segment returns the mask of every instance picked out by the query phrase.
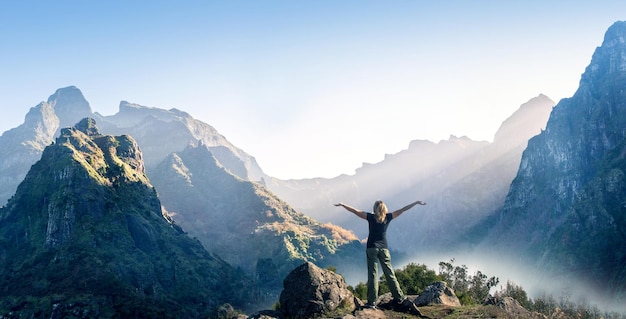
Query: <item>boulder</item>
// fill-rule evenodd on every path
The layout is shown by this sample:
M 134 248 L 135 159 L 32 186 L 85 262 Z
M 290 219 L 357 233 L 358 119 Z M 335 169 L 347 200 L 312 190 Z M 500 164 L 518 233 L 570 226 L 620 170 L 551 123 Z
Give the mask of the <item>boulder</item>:
M 543 319 L 548 318 L 544 315 L 536 312 L 532 312 L 526 309 L 515 299 L 511 297 L 490 297 L 485 300 L 484 305 L 494 305 L 504 310 L 508 314 L 513 317 L 518 318 L 532 318 Z M 553 316 L 554 318 L 558 318 L 558 316 Z
M 217 318 L 224 319 L 248 319 L 248 316 L 239 312 L 231 305 L 227 303 L 218 307 L 217 312 Z
M 334 316 L 352 313 L 355 309 L 355 297 L 348 289 L 343 277 L 331 271 L 322 269 L 310 262 L 307 262 L 296 268 L 284 279 L 283 284 L 284 288 L 280 296 L 280 301 L 281 311 L 285 317 L 292 318 L 309 318 L 318 317 L 330 314 Z
M 447 286 L 446 282 L 436 282 L 429 285 L 413 302 L 418 306 L 423 306 L 437 304 L 450 306 L 455 307 L 460 307 L 461 305 L 459 300 L 456 296 L 453 290 Z

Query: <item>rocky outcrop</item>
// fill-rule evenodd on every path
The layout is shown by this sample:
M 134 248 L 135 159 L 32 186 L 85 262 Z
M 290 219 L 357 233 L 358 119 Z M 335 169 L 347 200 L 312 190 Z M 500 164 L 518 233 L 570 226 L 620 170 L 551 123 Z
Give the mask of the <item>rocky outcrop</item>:
M 280 296 L 281 313 L 288 318 L 311 318 L 331 315 L 335 316 L 350 313 L 356 309 L 355 297 L 347 288 L 346 284 L 341 276 L 328 270 L 324 270 L 309 262 L 307 262 L 296 268 L 284 279 L 284 288 Z
M 422 293 L 413 302 L 418 306 L 434 305 L 435 304 L 440 305 L 444 305 L 452 307 L 460 307 L 461 305 L 459 300 L 452 289 L 444 282 L 436 282 L 426 287 Z
M 178 317 L 193 318 L 211 316 L 217 305 L 228 302 L 243 308 L 243 301 L 252 289 L 250 280 L 220 258 L 207 252 L 199 242 L 176 230 L 163 216 L 160 202 L 143 169 L 141 151 L 130 136 L 110 136 L 100 134 L 93 120 L 85 119 L 72 128 L 64 128 L 54 143 L 44 149 L 41 160 L 34 164 L 10 201 L 0 211 L 0 293 L 3 301 L 0 305 L 0 317 L 11 312 L 13 317 L 66 317 L 84 313 L 86 317 L 136 317 L 136 313 L 149 317 Z
M 490 297 L 483 303 L 486 305 L 493 305 L 498 307 L 505 311 L 511 318 L 518 318 L 541 319 L 547 319 L 547 316 L 536 312 L 532 312 L 524 308 L 518 301 L 511 297 Z

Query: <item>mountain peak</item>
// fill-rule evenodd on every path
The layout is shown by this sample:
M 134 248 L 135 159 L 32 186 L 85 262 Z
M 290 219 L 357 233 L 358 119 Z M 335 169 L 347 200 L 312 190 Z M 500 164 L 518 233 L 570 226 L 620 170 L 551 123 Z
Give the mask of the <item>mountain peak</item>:
M 70 126 L 82 119 L 86 117 L 91 117 L 93 113 L 88 101 L 85 98 L 80 90 L 74 86 L 70 86 L 58 89 L 48 98 L 47 102 L 54 110 L 61 122 L 60 127 Z
M 615 80 L 615 76 L 624 77 L 626 74 L 626 56 L 623 54 L 626 49 L 626 21 L 618 21 L 611 26 L 605 34 L 602 45 L 596 49 L 589 64 L 581 78 L 579 89 L 576 93 L 590 92 L 594 97 L 598 94 L 597 90 L 602 90 L 605 82 L 613 83 Z
M 503 122 L 494 137 L 494 142 L 503 142 L 508 145 L 515 144 L 521 144 L 525 145 L 528 139 L 540 133 L 545 127 L 549 116 L 555 103 L 550 98 L 542 93 L 523 104 L 508 118 Z
M 607 47 L 611 47 L 620 44 L 624 44 L 626 41 L 626 21 L 617 21 L 606 31 L 605 36 L 603 42 L 603 46 Z
M 96 125 L 96 121 L 94 119 L 90 118 L 84 118 L 78 123 L 73 127 L 89 136 L 95 136 L 100 135 L 99 131 Z
M 33 317 L 36 311 L 43 317 L 69 317 L 78 312 L 87 317 L 134 317 L 138 313 L 150 317 L 206 317 L 221 303 L 243 304 L 249 280 L 220 258 L 207 252 L 200 243 L 184 234 L 172 221 L 165 218 L 156 191 L 149 183 L 144 172 L 140 149 L 130 136 L 100 135 L 93 119 L 84 119 L 72 128 L 64 128 L 54 144 L 47 146 L 39 161 L 33 165 L 13 197 L 5 207 L 0 208 L 0 271 L 1 292 L 6 302 L 0 305 L 0 313 L 6 313 L 8 308 L 17 317 Z M 55 296 L 56 310 L 50 308 L 50 296 Z M 232 286 L 223 286 L 224 277 Z M 243 292 L 236 290 L 243 287 Z

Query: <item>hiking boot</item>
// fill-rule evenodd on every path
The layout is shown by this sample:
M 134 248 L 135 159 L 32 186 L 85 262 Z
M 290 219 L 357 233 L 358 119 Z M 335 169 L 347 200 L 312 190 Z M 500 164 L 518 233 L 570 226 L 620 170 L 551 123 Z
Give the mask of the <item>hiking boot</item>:
M 421 317 L 422 318 L 430 318 L 422 314 L 418 307 L 410 300 L 406 297 L 403 298 L 398 300 L 395 300 L 398 310 Z
M 363 304 L 362 309 L 377 309 L 377 308 L 374 304 L 368 303 L 364 305 Z

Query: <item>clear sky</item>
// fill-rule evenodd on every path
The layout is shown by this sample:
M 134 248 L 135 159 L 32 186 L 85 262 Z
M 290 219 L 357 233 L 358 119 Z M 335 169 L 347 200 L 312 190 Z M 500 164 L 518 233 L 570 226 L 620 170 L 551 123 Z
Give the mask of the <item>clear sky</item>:
M 116 113 L 121 100 L 152 107 L 180 109 L 213 126 L 237 146 L 254 156 L 267 174 L 281 178 L 328 177 L 353 173 L 363 162 L 376 163 L 388 154 L 405 150 L 413 139 L 426 139 L 437 142 L 452 135 L 469 137 L 475 140 L 491 140 L 501 122 L 526 101 L 542 93 L 556 101 L 572 95 L 596 47 L 601 45 L 606 29 L 617 20 L 626 20 L 626 1 L 482 1 L 285 0 L 215 1 L 25 1 L 0 1 L 0 133 L 21 124 L 27 111 L 59 88 L 74 85 L 80 88 L 94 110 L 106 116 Z

